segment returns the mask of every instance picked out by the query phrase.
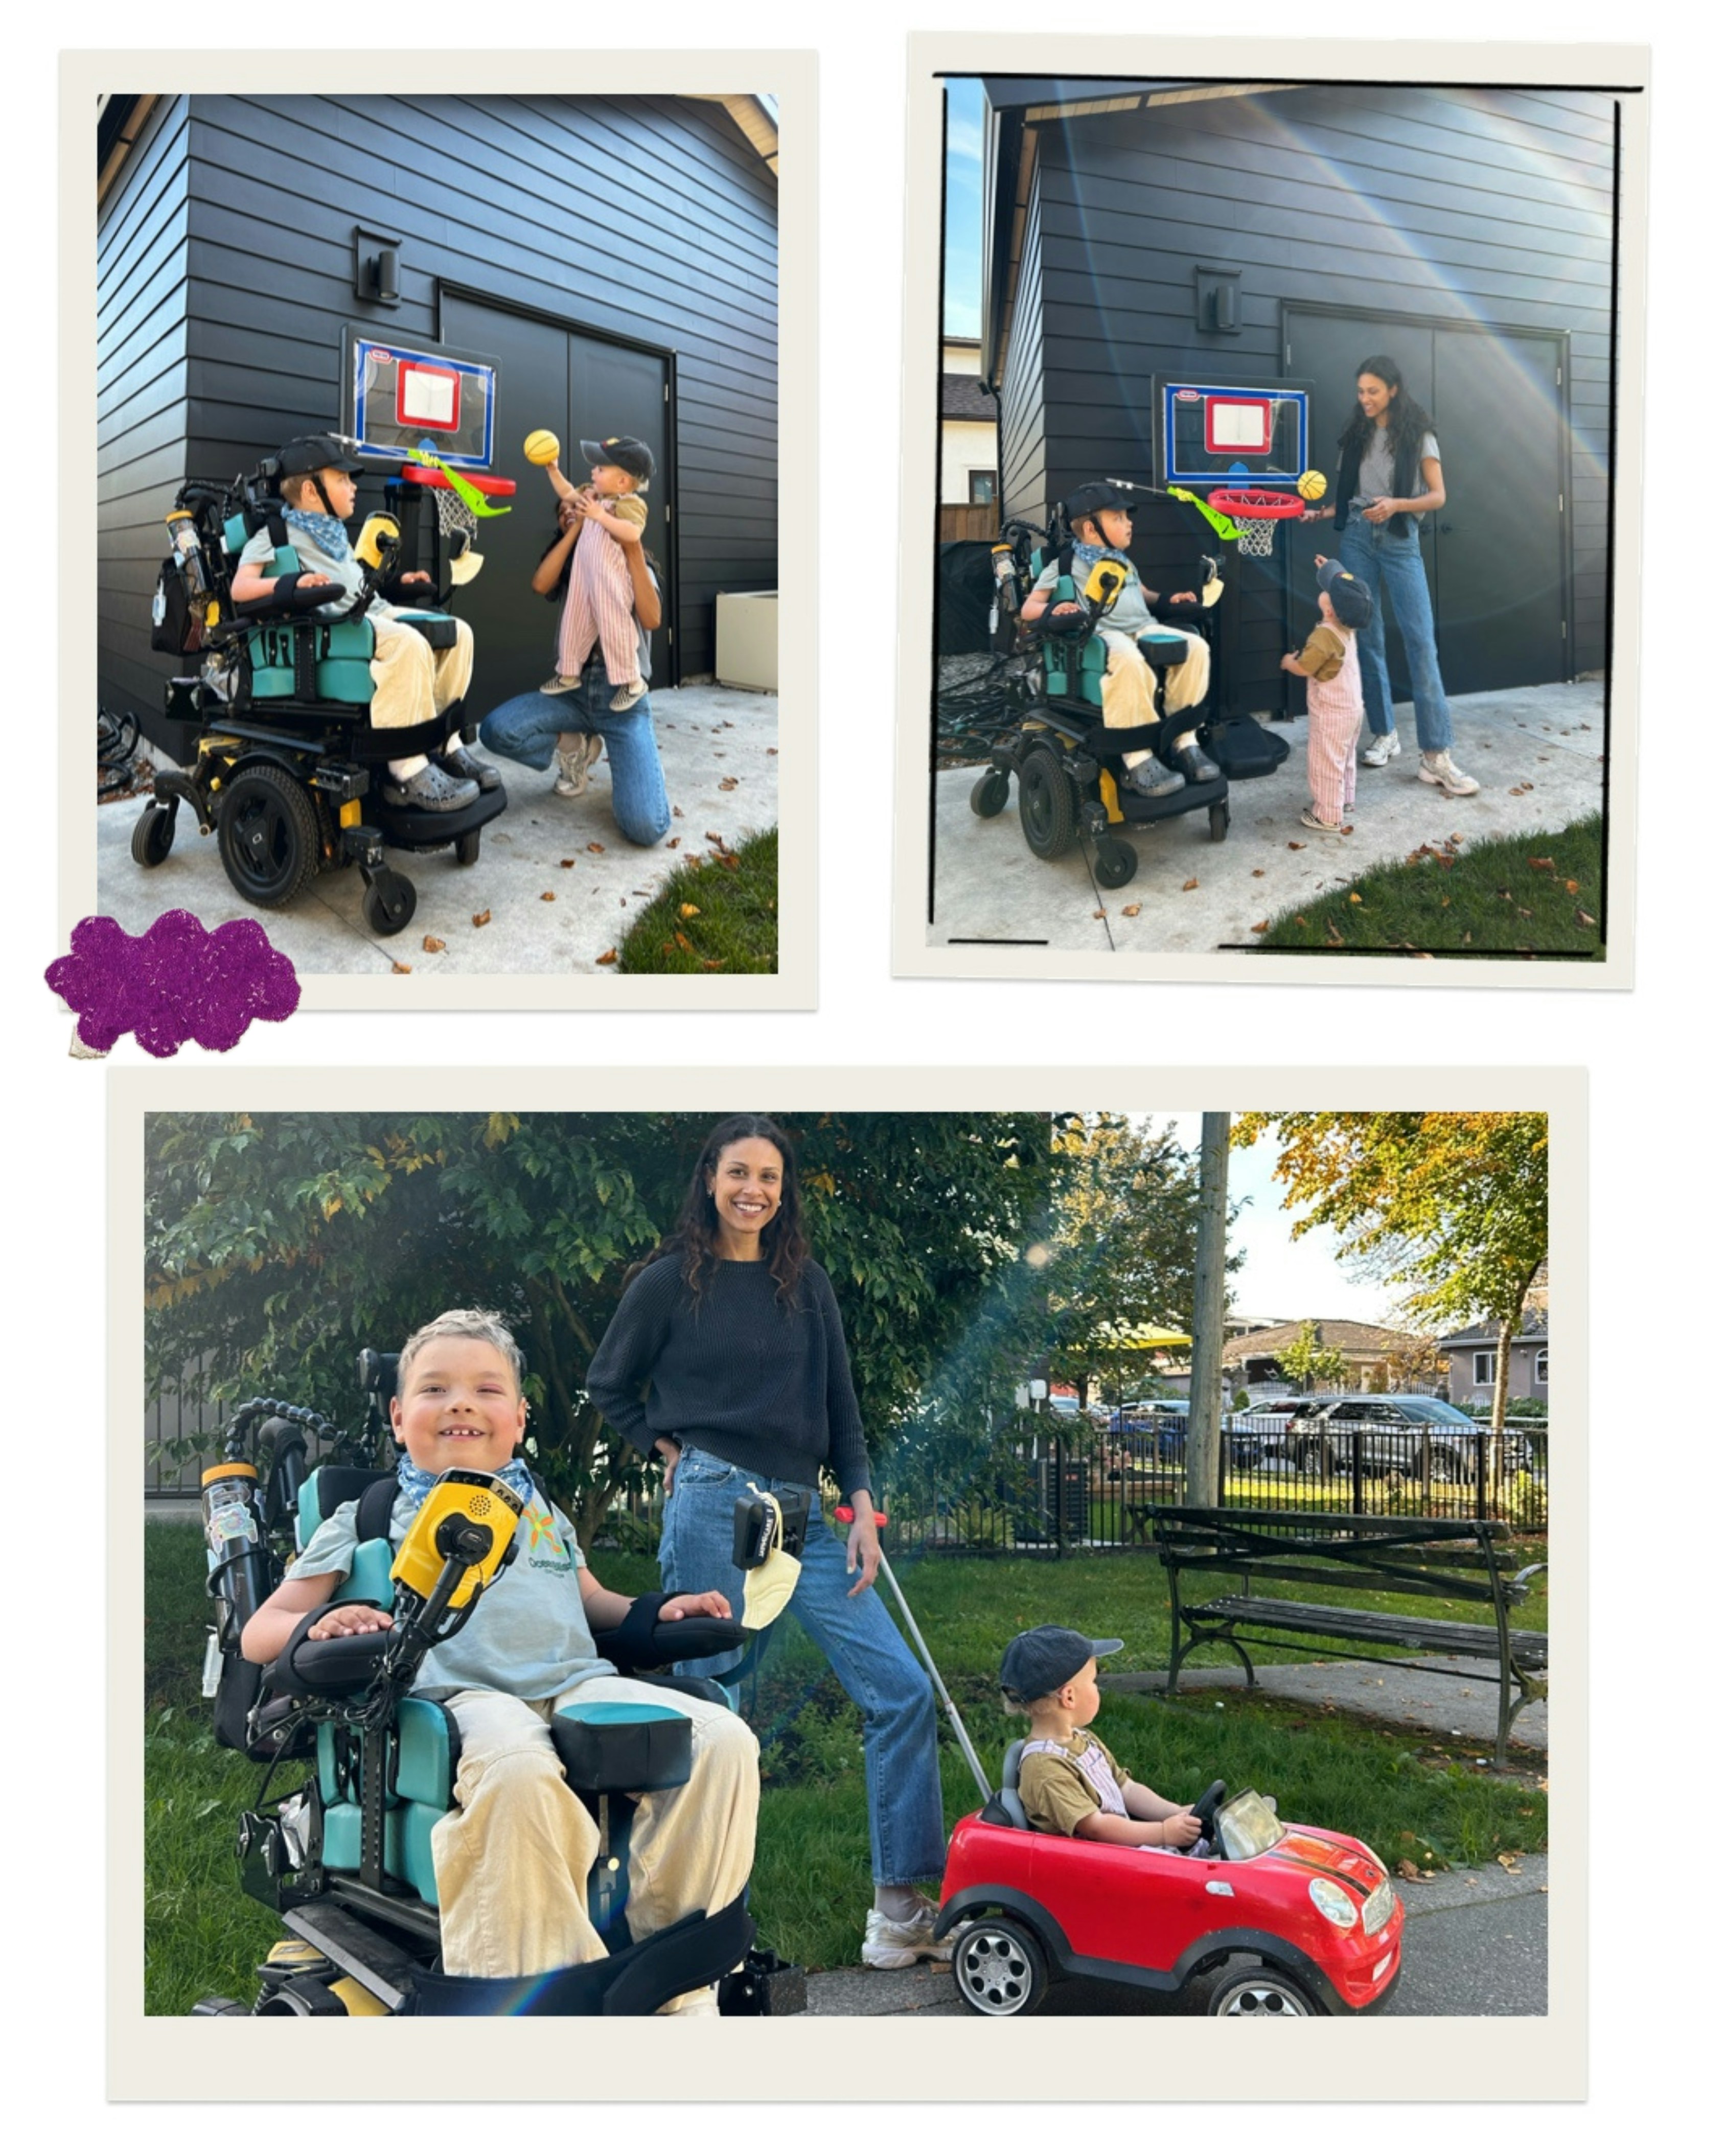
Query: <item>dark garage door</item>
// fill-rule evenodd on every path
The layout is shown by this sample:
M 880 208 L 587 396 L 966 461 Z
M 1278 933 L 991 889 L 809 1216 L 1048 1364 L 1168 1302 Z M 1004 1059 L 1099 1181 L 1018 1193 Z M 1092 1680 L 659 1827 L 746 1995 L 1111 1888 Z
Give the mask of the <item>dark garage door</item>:
M 530 575 L 556 530 L 554 499 L 542 473 L 526 464 L 521 446 L 530 431 L 549 427 L 562 444 L 562 470 L 578 484 L 587 477 L 578 444 L 603 434 L 633 434 L 650 446 L 661 476 L 670 470 L 667 360 L 663 355 L 600 339 L 564 323 L 511 311 L 446 290 L 441 299 L 440 335 L 444 343 L 490 357 L 498 366 L 495 471 L 518 483 L 511 515 L 481 523 L 479 540 L 485 566 L 462 597 L 459 609 L 474 625 L 476 674 L 470 702 L 478 716 L 507 697 L 536 687 L 554 671 L 557 608 L 531 592 Z M 667 485 L 663 476 L 648 492 L 647 547 L 662 565 L 672 562 L 665 510 Z M 662 686 L 672 680 L 668 639 L 663 629 L 653 639 L 654 676 Z M 663 580 L 665 622 L 674 624 L 674 581 L 668 571 Z
M 1447 498 L 1445 508 L 1425 518 L 1420 540 L 1433 593 L 1445 688 L 1454 695 L 1567 679 L 1565 572 L 1568 544 L 1559 338 L 1458 330 L 1390 317 L 1289 310 L 1286 320 L 1286 372 L 1314 381 L 1311 433 L 1312 461 L 1333 480 L 1337 467 L 1334 443 L 1353 412 L 1355 369 L 1363 356 L 1381 352 L 1396 359 L 1409 392 L 1435 415 Z M 1313 603 L 1312 553 L 1322 551 L 1330 527 L 1321 524 L 1291 565 L 1296 599 Z M 1408 698 L 1407 672 L 1393 619 L 1388 643 L 1394 693 Z

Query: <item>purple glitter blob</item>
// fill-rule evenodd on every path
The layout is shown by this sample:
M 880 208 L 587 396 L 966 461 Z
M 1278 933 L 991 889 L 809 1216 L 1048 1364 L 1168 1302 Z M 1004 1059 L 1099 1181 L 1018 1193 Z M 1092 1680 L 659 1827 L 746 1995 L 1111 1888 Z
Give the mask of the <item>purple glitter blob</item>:
M 76 924 L 68 953 L 46 968 L 45 981 L 79 1014 L 78 1034 L 86 1046 L 105 1054 L 128 1031 L 152 1056 L 172 1056 L 189 1039 L 207 1050 L 226 1050 L 236 1045 L 254 1019 L 283 1021 L 299 1006 L 300 990 L 292 963 L 271 945 L 259 923 L 250 919 L 232 921 L 208 932 L 193 914 L 177 909 L 160 915 L 141 937 L 131 937 L 110 916 L 90 916 Z

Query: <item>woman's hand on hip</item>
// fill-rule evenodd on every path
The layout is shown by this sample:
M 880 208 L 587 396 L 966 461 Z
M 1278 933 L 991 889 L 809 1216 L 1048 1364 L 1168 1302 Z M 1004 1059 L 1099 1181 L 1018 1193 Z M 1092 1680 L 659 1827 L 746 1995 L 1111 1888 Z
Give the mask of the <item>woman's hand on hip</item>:
M 849 1599 L 872 1586 L 880 1568 L 881 1555 L 878 1529 L 870 1493 L 864 1491 L 852 1495 L 854 1515 L 847 1538 L 846 1573 L 862 1573 L 857 1584 L 849 1591 Z
M 675 1471 L 680 1458 L 680 1446 L 675 1439 L 660 1437 L 655 1440 L 655 1448 L 665 1463 L 665 1489 L 667 1497 L 672 1493 Z

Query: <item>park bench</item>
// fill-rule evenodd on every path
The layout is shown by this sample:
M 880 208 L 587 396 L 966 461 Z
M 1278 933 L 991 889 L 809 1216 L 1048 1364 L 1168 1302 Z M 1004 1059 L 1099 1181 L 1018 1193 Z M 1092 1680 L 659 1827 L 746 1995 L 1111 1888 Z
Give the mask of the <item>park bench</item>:
M 1513 1572 L 1507 1528 L 1502 1522 L 1156 1505 L 1151 1517 L 1170 1593 L 1171 1641 L 1168 1692 L 1173 1693 L 1180 1666 L 1194 1647 L 1214 1642 L 1231 1648 L 1245 1665 L 1249 1686 L 1258 1681 L 1245 1645 L 1276 1645 L 1287 1636 L 1356 1643 L 1363 1650 L 1346 1658 L 1418 1669 L 1384 1649 L 1465 1658 L 1497 1664 L 1499 1700 L 1496 1764 L 1505 1767 L 1510 1726 L 1527 1701 L 1547 1696 L 1548 1635 L 1511 1629 L 1510 1612 L 1527 1597 L 1528 1579 L 1546 1567 L 1532 1563 Z M 1257 1591 L 1264 1581 L 1485 1605 L 1490 1622 L 1296 1600 Z M 1238 1589 L 1199 1603 L 1182 1595 L 1183 1575 L 1235 1575 Z

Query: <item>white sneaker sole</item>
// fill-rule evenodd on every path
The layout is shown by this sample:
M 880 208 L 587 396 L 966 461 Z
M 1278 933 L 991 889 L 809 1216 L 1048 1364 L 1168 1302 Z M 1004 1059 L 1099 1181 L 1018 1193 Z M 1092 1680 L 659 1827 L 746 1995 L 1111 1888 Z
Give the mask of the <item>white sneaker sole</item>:
M 1452 776 L 1432 771 L 1422 762 L 1418 773 L 1422 782 L 1438 786 L 1447 794 L 1454 798 L 1466 798 L 1477 793 L 1480 789 L 1478 781 L 1469 779 L 1465 783 L 1456 783 Z

